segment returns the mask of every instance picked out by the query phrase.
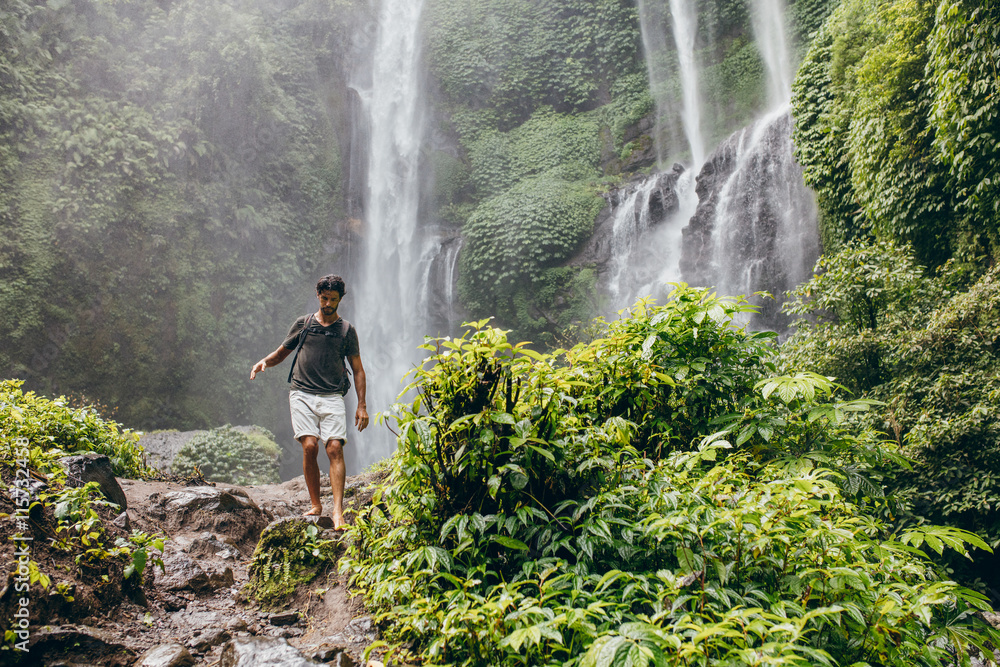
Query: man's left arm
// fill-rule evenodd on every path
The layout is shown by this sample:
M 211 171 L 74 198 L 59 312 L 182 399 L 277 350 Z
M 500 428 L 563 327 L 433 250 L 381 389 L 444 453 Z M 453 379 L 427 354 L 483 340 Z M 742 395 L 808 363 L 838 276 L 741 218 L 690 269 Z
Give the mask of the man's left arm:
M 359 432 L 364 430 L 369 425 L 369 417 L 367 412 L 366 399 L 366 375 L 362 363 L 360 355 L 356 354 L 348 357 L 354 377 L 354 384 L 357 396 L 357 406 L 355 418 L 355 425 Z

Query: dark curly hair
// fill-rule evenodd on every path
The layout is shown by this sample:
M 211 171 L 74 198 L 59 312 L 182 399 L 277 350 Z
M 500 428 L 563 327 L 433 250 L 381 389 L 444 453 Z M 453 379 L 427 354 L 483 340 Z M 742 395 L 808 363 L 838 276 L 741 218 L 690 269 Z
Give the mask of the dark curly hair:
M 341 298 L 346 294 L 346 288 L 344 280 L 339 276 L 331 274 L 323 277 L 318 282 L 316 286 L 317 295 L 318 294 L 325 291 L 334 291 L 338 292 Z

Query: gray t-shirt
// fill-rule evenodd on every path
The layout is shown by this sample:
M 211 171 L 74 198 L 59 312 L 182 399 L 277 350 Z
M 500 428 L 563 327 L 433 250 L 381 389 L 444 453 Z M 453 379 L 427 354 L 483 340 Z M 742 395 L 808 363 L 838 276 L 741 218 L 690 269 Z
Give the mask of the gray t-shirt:
M 292 325 L 282 345 L 287 349 L 294 350 L 298 344 L 299 335 L 308 317 L 310 322 L 305 340 L 293 367 L 291 383 L 292 388 L 312 394 L 346 394 L 351 386 L 344 359 L 359 354 L 358 339 L 355 328 L 342 318 L 327 328 L 317 322 L 315 317 L 301 316 Z

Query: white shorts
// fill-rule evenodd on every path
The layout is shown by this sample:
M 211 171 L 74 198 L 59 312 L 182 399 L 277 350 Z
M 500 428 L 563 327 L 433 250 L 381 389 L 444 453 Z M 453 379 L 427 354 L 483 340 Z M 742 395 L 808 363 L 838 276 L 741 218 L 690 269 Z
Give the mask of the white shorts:
M 290 390 L 289 401 L 294 437 L 298 440 L 304 436 L 313 436 L 318 438 L 319 443 L 324 444 L 331 439 L 338 439 L 346 442 L 347 429 L 345 404 L 343 396 L 336 394 L 317 395 L 297 390 Z

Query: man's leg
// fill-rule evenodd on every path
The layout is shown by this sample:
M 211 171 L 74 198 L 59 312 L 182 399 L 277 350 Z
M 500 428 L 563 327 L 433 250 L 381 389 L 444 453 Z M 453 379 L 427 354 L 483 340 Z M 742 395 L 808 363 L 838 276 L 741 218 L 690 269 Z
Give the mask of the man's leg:
M 304 476 L 312 507 L 305 516 L 320 515 L 322 511 L 319 470 L 317 461 L 318 453 L 318 437 L 310 435 L 305 435 L 300 438 L 300 442 L 303 448 L 303 466 Z M 343 481 L 340 488 L 343 489 Z
M 326 451 L 330 460 L 330 477 L 333 500 L 333 510 L 332 515 L 335 529 L 339 529 L 345 525 L 343 514 L 343 501 L 346 473 L 346 469 L 343 451 L 344 440 L 332 438 L 326 442 Z

